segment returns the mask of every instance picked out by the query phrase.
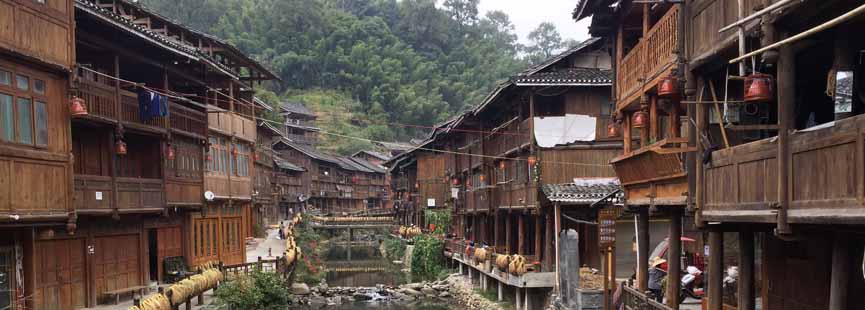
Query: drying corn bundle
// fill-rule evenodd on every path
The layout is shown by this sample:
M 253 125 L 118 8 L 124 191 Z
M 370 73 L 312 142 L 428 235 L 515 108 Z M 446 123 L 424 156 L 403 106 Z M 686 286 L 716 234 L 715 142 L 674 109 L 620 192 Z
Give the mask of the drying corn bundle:
M 168 310 L 171 308 L 171 304 L 166 296 L 160 293 L 151 296 L 140 301 L 139 306 L 133 306 L 128 308 L 128 310 Z
M 464 256 L 466 259 L 471 258 L 474 253 L 474 247 L 470 245 L 467 244 L 464 250 Z
M 300 258 L 302 252 L 300 247 L 298 247 L 294 238 L 294 228 L 302 219 L 301 215 L 297 214 L 291 221 L 287 229 L 289 230 L 285 232 L 286 243 L 285 258 L 286 265 L 290 265 Z
M 525 274 L 527 270 L 525 259 L 526 258 L 520 255 L 514 254 L 511 258 L 511 260 L 508 266 L 508 272 L 515 275 L 519 276 Z
M 474 252 L 474 258 L 477 263 L 481 263 L 486 261 L 489 257 L 488 256 L 489 252 L 487 249 L 483 248 L 476 248 Z
M 508 255 L 498 254 L 500 255 L 496 255 L 495 263 L 498 268 L 502 271 L 506 271 L 508 268 L 510 261 L 510 256 Z
M 423 233 L 421 229 L 417 227 L 413 227 L 401 226 L 399 229 L 399 235 L 404 238 L 406 239 L 410 239 Z
M 312 220 L 319 222 L 353 223 L 362 222 L 392 222 L 394 218 L 381 216 L 377 217 L 332 217 L 314 216 Z
M 165 294 L 170 297 L 171 304 L 177 305 L 182 303 L 191 298 L 217 286 L 218 283 L 224 279 L 223 273 L 212 264 L 203 265 L 200 273 L 180 281 L 167 289 Z

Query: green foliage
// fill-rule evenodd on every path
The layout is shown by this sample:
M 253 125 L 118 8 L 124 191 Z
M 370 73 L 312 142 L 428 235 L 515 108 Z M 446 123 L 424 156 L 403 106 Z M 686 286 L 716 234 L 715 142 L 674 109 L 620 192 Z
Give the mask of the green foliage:
M 390 237 L 383 240 L 384 247 L 387 257 L 387 259 L 392 261 L 397 260 L 402 260 L 404 257 L 406 249 L 406 246 L 402 240 L 395 238 Z
M 435 280 L 440 277 L 445 269 L 443 256 L 444 244 L 443 240 L 430 235 L 420 235 L 413 238 L 414 248 L 412 253 L 411 268 L 412 281 Z
M 309 225 L 309 217 L 303 217 L 303 220 L 295 227 L 294 234 L 295 242 L 301 248 L 302 254 L 295 270 L 295 281 L 310 284 L 317 284 L 326 276 L 326 272 L 322 269 L 323 263 L 322 258 L 328 250 L 325 244 L 321 242 L 324 238 Z
M 216 290 L 216 304 L 227 307 L 230 309 L 284 309 L 289 302 L 289 297 L 288 288 L 285 282 L 278 274 L 274 273 L 264 272 L 257 270 L 247 275 L 241 275 L 231 281 L 227 281 Z
M 425 210 L 425 217 L 427 224 L 435 224 L 435 231 L 432 233 L 439 234 L 446 234 L 451 225 L 452 221 L 452 215 L 451 210 Z
M 549 22 L 542 22 L 538 27 L 529 34 L 528 38 L 534 44 L 526 49 L 529 56 L 529 61 L 534 64 L 538 63 L 554 55 L 556 51 L 562 48 L 564 43 L 562 41 L 561 37 L 556 28 L 555 25 Z
M 496 84 L 524 67 L 513 25 L 505 13 L 489 12 L 484 16 L 478 16 L 478 0 L 446 0 L 438 8 L 435 0 L 191 0 L 141 0 L 144 4 L 167 16 L 183 23 L 225 39 L 273 70 L 283 81 L 266 83 L 268 89 L 283 98 L 326 94 L 341 99 L 340 104 L 347 104 L 346 109 L 302 100 L 322 115 L 333 114 L 339 121 L 333 122 L 339 133 L 349 133 L 371 139 L 400 140 L 421 136 L 428 129 L 403 126 L 398 124 L 433 125 L 480 102 Z M 363 142 L 334 139 L 335 150 L 344 153 L 367 146 Z

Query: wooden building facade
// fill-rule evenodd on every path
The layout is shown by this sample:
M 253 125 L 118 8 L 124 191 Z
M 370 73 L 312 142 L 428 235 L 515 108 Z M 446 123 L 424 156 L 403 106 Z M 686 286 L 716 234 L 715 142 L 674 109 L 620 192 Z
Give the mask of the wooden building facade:
M 2 273 L 5 280 L 0 290 L 0 309 L 75 309 L 94 306 L 110 295 L 162 280 L 164 258 L 182 256 L 192 265 L 216 258 L 231 263 L 225 256 L 202 257 L 203 229 L 195 229 L 197 220 L 204 217 L 206 180 L 209 105 L 243 99 L 247 82 L 274 78 L 271 73 L 229 45 L 210 36 L 186 28 L 149 11 L 134 2 L 77 0 L 21 1 L 0 1 L 0 23 L 6 23 L 0 35 L 0 180 L 0 193 Z M 213 226 L 209 244 L 238 254 L 235 262 L 243 261 L 244 245 L 242 237 L 226 242 L 228 226 Z M 230 84 L 237 93 L 220 98 L 218 93 L 232 92 Z M 243 213 L 219 212 L 242 217 Z
M 394 157 L 389 163 L 397 195 L 405 195 L 407 203 L 412 209 L 406 210 L 408 223 L 424 226 L 423 210 L 443 207 L 452 210 L 454 218 L 447 249 L 471 268 L 478 268 L 483 277 L 495 278 L 490 271 L 474 266 L 472 255 L 463 253 L 466 248 L 486 246 L 495 255 L 520 255 L 526 259 L 529 272 L 519 277 L 521 285 L 506 280 L 501 283 L 516 292 L 520 309 L 540 309 L 545 295 L 556 285 L 556 236 L 562 229 L 576 229 L 581 235 L 581 246 L 586 245 L 579 260 L 595 268 L 602 268 L 597 225 L 585 224 L 597 220 L 597 209 L 591 210 L 589 203 L 568 205 L 564 210 L 545 195 L 543 188 L 548 185 L 574 184 L 576 178 L 610 178 L 616 175 L 608 162 L 622 151 L 621 140 L 607 138 L 605 132 L 610 119 L 611 63 L 603 39 L 593 38 L 515 76 L 508 82 L 500 85 L 473 110 L 437 126 L 427 141 L 408 152 Z M 561 223 L 562 212 L 586 221 Z M 612 193 L 619 187 L 615 186 L 603 188 L 610 191 L 597 199 Z
M 688 1 L 678 4 L 629 4 L 611 8 L 612 1 L 581 1 L 574 12 L 575 20 L 593 15 L 591 33 L 617 39 L 616 93 L 624 140 L 645 147 L 627 149 L 613 163 L 627 193 L 627 204 L 649 204 L 671 216 L 670 240 L 680 233 L 683 224 L 676 219 L 680 209 L 693 210 L 694 224 L 703 231 L 708 257 L 706 309 L 851 309 L 864 303 L 861 292 L 865 291 L 860 271 L 863 260 L 862 218 L 861 145 L 860 121 L 863 102 L 862 56 L 865 45 L 852 33 L 863 26 L 861 1 L 712 1 Z M 738 281 L 732 286 L 722 282 L 729 267 L 738 268 Z M 640 116 L 639 144 L 632 133 L 639 111 L 647 113 Z M 679 302 L 668 295 L 666 306 L 678 310 Z M 664 114 L 678 118 L 665 128 Z M 637 289 L 645 291 L 645 279 L 639 279 Z M 679 290 L 676 284 L 667 293 Z M 638 270 L 648 267 L 642 261 Z

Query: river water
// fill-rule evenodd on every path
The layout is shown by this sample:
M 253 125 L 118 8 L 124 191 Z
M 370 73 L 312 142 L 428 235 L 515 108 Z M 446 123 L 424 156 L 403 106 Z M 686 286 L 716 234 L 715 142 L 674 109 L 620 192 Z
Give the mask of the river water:
M 374 287 L 381 285 L 395 287 L 410 281 L 408 273 L 402 271 L 404 266 L 395 264 L 383 257 L 376 242 L 368 244 L 351 246 L 350 251 L 348 246 L 332 246 L 327 254 L 323 263 L 328 271 L 325 279 L 330 287 Z M 452 304 L 443 300 L 433 299 L 429 300 L 421 300 L 409 303 L 392 301 L 359 301 L 340 304 L 318 309 L 343 310 L 371 310 L 375 309 L 386 310 L 410 309 L 417 310 L 446 310 L 452 308 Z

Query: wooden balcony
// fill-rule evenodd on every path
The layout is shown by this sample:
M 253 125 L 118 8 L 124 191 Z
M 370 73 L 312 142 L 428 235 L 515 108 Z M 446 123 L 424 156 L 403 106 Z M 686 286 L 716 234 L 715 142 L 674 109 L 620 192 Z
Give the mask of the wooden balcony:
M 197 138 L 204 138 L 207 121 L 207 117 L 205 113 L 181 105 L 173 101 L 169 101 L 170 117 L 159 117 L 148 120 L 141 119 L 139 109 L 137 94 L 122 89 L 118 89 L 112 84 L 104 79 L 96 80 L 81 78 L 78 83 L 79 92 L 87 107 L 89 114 L 86 118 L 112 123 L 121 122 L 127 126 L 152 131 L 164 132 L 169 128 L 175 132 L 188 135 Z M 118 96 L 120 100 L 119 106 L 117 102 Z
M 493 191 L 493 195 L 491 196 L 493 207 L 503 209 L 520 209 L 538 207 L 538 198 L 537 187 L 532 184 L 518 184 L 508 183 L 498 185 Z
M 489 212 L 491 209 L 492 204 L 491 204 L 493 193 L 493 188 L 481 188 L 466 192 L 464 196 L 466 204 L 466 212 Z
M 865 146 L 865 114 L 793 133 L 789 136 L 791 157 L 789 189 L 790 201 L 787 220 L 791 223 L 860 223 L 865 217 Z M 713 152 L 711 164 L 705 169 L 705 205 L 701 211 L 705 221 L 724 221 L 775 222 L 778 209 L 778 143 L 776 138 L 770 138 Z
M 165 207 L 163 183 L 161 179 L 121 178 L 116 178 L 116 184 L 112 183 L 111 177 L 107 176 L 75 175 L 74 180 L 75 198 L 75 209 L 81 212 L 91 212 L 111 211 L 116 209 L 120 212 L 151 211 L 157 211 Z
M 306 144 L 314 144 L 318 141 L 315 137 L 303 135 L 295 134 L 287 134 L 286 137 L 292 141 L 297 143 Z
M 514 119 L 500 128 L 496 132 L 500 134 L 491 134 L 485 143 L 486 153 L 488 155 L 504 156 L 505 155 L 516 151 L 523 146 L 528 146 L 529 144 L 531 134 L 529 130 L 529 118 L 521 122 L 517 119 Z
M 617 67 L 616 88 L 617 110 L 623 109 L 632 103 L 637 102 L 642 94 L 654 88 L 658 81 L 669 72 L 676 60 L 678 17 L 678 6 L 673 6 L 626 55 L 622 58 Z
M 622 185 L 625 189 L 628 203 L 634 205 L 646 205 L 650 204 L 665 205 L 685 205 L 687 192 L 687 183 L 686 172 L 684 168 L 684 153 L 694 150 L 681 145 L 687 142 L 687 138 L 672 138 L 662 140 L 633 152 L 614 158 L 611 163 Z
M 224 111 L 217 113 L 207 113 L 208 120 L 207 124 L 210 130 L 229 136 L 233 135 L 239 138 L 253 143 L 256 141 L 257 133 L 257 128 L 255 122 L 250 118 L 237 113 L 233 113 L 229 111 Z

